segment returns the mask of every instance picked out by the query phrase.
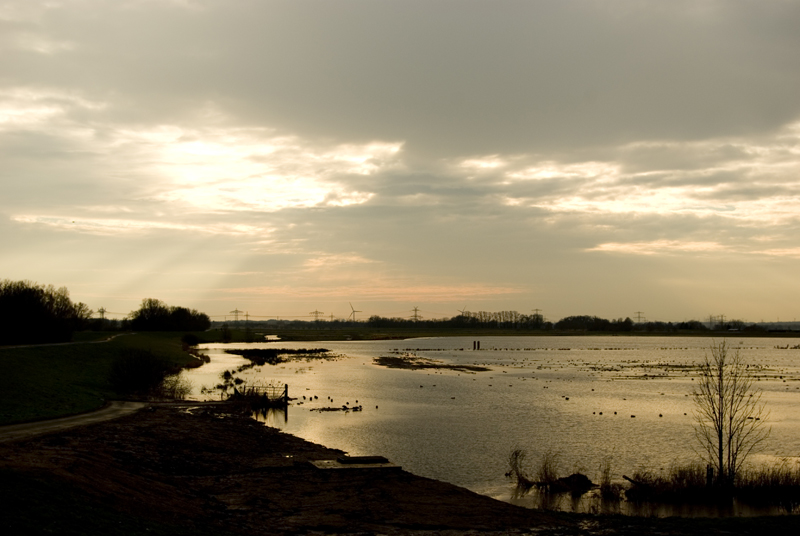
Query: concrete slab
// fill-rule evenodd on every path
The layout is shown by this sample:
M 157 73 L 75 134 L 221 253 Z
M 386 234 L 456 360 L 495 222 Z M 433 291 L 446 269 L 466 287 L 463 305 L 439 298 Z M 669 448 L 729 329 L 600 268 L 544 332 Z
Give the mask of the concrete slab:
M 389 462 L 383 463 L 343 463 L 335 459 L 331 459 L 327 460 L 313 460 L 309 462 L 318 469 L 327 470 L 365 469 L 376 470 L 374 469 L 393 470 L 402 470 L 401 466 Z

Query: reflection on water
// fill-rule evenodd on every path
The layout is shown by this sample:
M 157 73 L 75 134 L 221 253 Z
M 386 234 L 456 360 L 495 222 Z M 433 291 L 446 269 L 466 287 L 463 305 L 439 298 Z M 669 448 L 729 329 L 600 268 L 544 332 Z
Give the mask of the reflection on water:
M 276 428 L 284 428 L 288 421 L 288 407 L 285 406 L 281 407 L 266 407 L 255 410 L 252 413 L 253 418 L 260 422 L 264 423 L 268 426 Z
M 260 420 L 305 439 L 356 455 L 381 455 L 419 475 L 450 482 L 510 502 L 513 485 L 506 478 L 508 454 L 515 448 L 525 449 L 533 461 L 547 451 L 559 453 L 561 475 L 579 472 L 598 482 L 602 461 L 611 457 L 613 482 L 641 468 L 656 472 L 696 459 L 691 396 L 696 368 L 712 342 L 707 338 L 651 337 L 481 337 L 481 349 L 473 349 L 474 336 L 393 341 L 350 341 L 314 343 L 344 357 L 338 361 L 292 362 L 252 368 L 237 375 L 249 383 L 274 381 L 289 384 L 292 419 L 283 411 L 266 413 Z M 794 349 L 800 339 L 745 338 L 729 340 L 758 371 L 758 383 L 771 416 L 772 434 L 766 450 L 753 461 L 769 463 L 800 454 L 800 350 Z M 243 358 L 224 353 L 224 348 L 305 348 L 309 343 L 273 342 L 235 345 L 202 345 L 212 362 L 186 373 L 197 389 L 193 397 L 201 399 L 200 386 L 219 384 L 219 374 L 247 363 Z M 484 366 L 489 372 L 443 369 L 409 370 L 384 368 L 373 364 L 374 357 L 408 355 L 452 365 Z M 651 514 L 645 506 L 607 504 L 588 498 L 535 498 L 565 509 Z M 315 408 L 363 405 L 361 412 L 323 412 Z M 686 515 L 679 508 L 673 514 Z M 533 495 L 520 500 L 534 501 Z
M 686 517 L 750 517 L 774 515 L 782 515 L 790 513 L 779 507 L 754 507 L 734 500 L 724 504 L 674 504 L 637 502 L 630 502 L 622 498 L 616 500 L 604 498 L 598 490 L 594 489 L 581 495 L 568 493 L 544 493 L 533 488 L 530 492 L 519 495 L 513 493 L 508 502 L 522 507 L 565 512 L 596 514 L 617 514 L 647 517 L 671 517 L 675 516 Z

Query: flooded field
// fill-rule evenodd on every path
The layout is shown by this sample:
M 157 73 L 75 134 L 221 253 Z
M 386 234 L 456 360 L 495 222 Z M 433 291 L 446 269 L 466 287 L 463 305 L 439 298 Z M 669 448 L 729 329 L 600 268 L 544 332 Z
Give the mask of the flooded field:
M 202 394 L 200 388 L 220 384 L 220 374 L 250 362 L 224 351 L 237 348 L 327 348 L 333 359 L 305 359 L 251 368 L 235 374 L 248 384 L 274 382 L 289 385 L 289 395 L 295 399 L 286 412 L 273 412 L 265 417 L 268 423 L 295 435 L 355 455 L 381 455 L 417 474 L 450 482 L 496 498 L 538 507 L 536 494 L 512 500 L 513 485 L 505 476 L 510 450 L 522 447 L 533 462 L 546 451 L 557 453 L 562 474 L 581 472 L 596 481 L 602 460 L 610 456 L 615 481 L 641 467 L 656 471 L 696 458 L 691 395 L 697 363 L 702 361 L 713 340 L 704 338 L 585 337 L 464 337 L 381 341 L 294 343 L 271 342 L 229 345 L 203 345 L 212 362 L 186 374 L 194 386 L 195 399 L 220 397 L 218 393 Z M 766 447 L 753 461 L 767 463 L 800 456 L 800 348 L 800 339 L 742 338 L 727 339 L 756 369 L 773 430 Z M 411 357 L 450 367 L 411 370 L 377 365 L 376 357 Z M 600 502 L 555 505 L 563 509 L 596 511 L 605 508 Z M 314 411 L 315 409 L 361 406 L 362 411 Z

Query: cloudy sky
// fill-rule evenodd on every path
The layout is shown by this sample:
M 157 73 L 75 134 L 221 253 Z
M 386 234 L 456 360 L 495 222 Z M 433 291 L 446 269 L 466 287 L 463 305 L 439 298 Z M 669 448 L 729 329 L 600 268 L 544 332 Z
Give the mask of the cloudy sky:
M 350 315 L 350 301 L 364 319 L 369 315 L 410 316 L 415 305 L 425 318 L 457 315 L 457 310 L 542 310 L 548 320 L 578 314 L 677 321 L 720 314 L 752 321 L 796 318 L 800 299 L 800 0 L 751 0 L 490 0 L 0 0 L 0 277 L 68 287 L 74 300 L 126 314 L 150 297 L 220 315 L 238 308 L 255 316 Z

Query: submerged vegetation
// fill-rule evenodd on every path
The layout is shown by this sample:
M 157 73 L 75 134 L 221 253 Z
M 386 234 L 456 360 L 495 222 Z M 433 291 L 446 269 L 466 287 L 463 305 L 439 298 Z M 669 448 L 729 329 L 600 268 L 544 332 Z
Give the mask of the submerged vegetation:
M 585 475 L 577 471 L 567 476 L 560 476 L 559 453 L 548 450 L 541 455 L 539 462 L 535 467 L 533 477 L 526 463 L 527 453 L 522 449 L 514 449 L 508 456 L 509 471 L 505 475 L 516 480 L 516 487 L 515 496 L 519 497 L 524 495 L 534 488 L 545 494 L 556 493 L 564 493 L 568 492 L 574 495 L 580 495 L 597 486 Z
M 329 350 L 321 348 L 309 349 L 284 349 L 276 348 L 260 349 L 233 349 L 225 350 L 225 352 L 230 354 L 239 355 L 249 360 L 256 365 L 261 366 L 266 364 L 275 365 L 296 359 L 304 359 L 308 360 L 317 359 L 332 359 L 335 357 L 329 354 Z
M 464 372 L 484 372 L 492 370 L 483 366 L 459 364 L 447 364 L 431 359 L 414 356 L 382 356 L 372 360 L 375 364 L 389 368 L 417 370 L 418 369 L 425 369 L 448 370 Z

